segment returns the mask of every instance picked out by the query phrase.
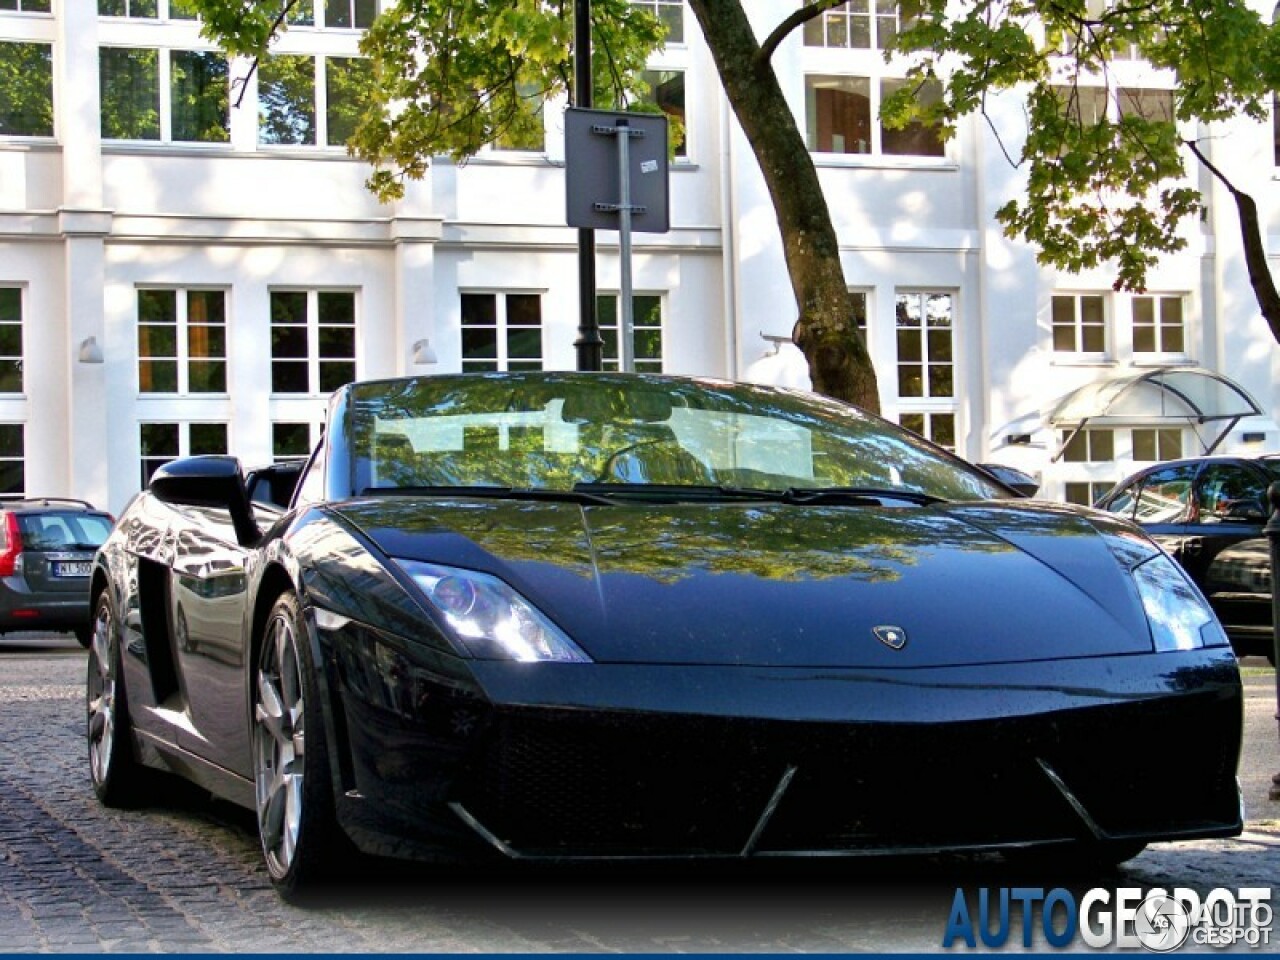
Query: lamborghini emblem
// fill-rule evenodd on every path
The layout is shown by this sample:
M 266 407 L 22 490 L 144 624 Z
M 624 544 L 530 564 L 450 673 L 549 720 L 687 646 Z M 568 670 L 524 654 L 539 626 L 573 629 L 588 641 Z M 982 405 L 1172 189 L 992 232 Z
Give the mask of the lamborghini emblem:
M 901 650 L 907 642 L 907 636 L 902 627 L 883 625 L 872 628 L 875 635 L 883 644 L 894 650 Z

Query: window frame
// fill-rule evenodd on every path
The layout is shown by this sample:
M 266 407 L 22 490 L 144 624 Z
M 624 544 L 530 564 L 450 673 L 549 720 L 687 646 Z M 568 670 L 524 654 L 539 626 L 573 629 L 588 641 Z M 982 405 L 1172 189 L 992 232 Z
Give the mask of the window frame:
M 937 137 L 939 153 L 888 152 L 885 147 L 886 141 L 906 140 L 913 133 L 930 129 L 917 122 L 901 130 L 890 130 L 885 127 L 880 115 L 881 105 L 887 94 L 884 86 L 906 83 L 906 77 L 894 73 L 870 70 L 855 73 L 829 69 L 806 69 L 803 74 L 804 91 L 803 126 L 806 145 L 816 164 L 891 165 L 910 165 L 927 167 L 954 166 L 951 142 Z M 866 150 L 819 150 L 820 124 L 819 94 L 825 90 L 834 90 L 852 97 L 861 96 L 860 91 L 845 89 L 849 83 L 866 82 L 867 120 Z
M 0 433 L 11 426 L 17 428 L 18 444 L 21 452 L 16 456 L 3 451 L 3 444 L 0 444 L 0 469 L 5 465 L 13 463 L 18 464 L 18 478 L 20 489 L 14 490 L 0 490 L 0 501 L 15 499 L 21 499 L 27 496 L 26 475 L 26 421 L 5 418 L 0 421 Z
M 188 398 L 226 398 L 229 394 L 231 366 L 229 344 L 230 340 L 229 291 L 221 287 L 153 285 L 141 285 L 136 288 L 135 326 L 139 335 L 135 339 L 135 369 L 138 397 L 162 396 Z M 221 327 L 223 331 L 223 356 L 197 357 L 194 362 L 222 363 L 224 372 L 224 389 L 215 391 L 190 390 L 192 357 L 190 353 L 191 321 L 191 294 L 220 294 L 222 303 L 222 321 L 218 323 L 196 323 L 196 327 Z M 170 325 L 143 321 L 141 303 L 143 294 L 149 292 L 170 292 L 174 294 L 175 304 L 174 322 L 175 352 L 174 356 L 153 355 L 143 356 L 140 333 L 144 327 Z M 153 362 L 172 361 L 176 364 L 175 390 L 169 391 L 143 389 L 142 364 L 149 360 Z
M 1112 297 L 1107 293 L 1100 291 L 1052 290 L 1049 297 L 1049 351 L 1055 363 L 1072 362 L 1094 363 L 1111 361 L 1114 350 L 1114 339 L 1113 329 L 1114 309 Z M 1059 349 L 1057 345 L 1057 330 L 1065 325 L 1058 322 L 1055 317 L 1057 301 L 1068 299 L 1072 301 L 1072 322 L 1071 327 L 1074 345 L 1072 350 Z M 1103 349 L 1099 351 L 1083 350 L 1086 327 L 1101 326 Z M 1087 323 L 1084 317 L 1084 300 L 1097 298 L 1101 303 L 1102 317 L 1101 324 Z
M 458 292 L 459 315 L 460 367 L 461 372 L 507 371 L 512 369 L 510 351 L 509 296 L 536 296 L 538 303 L 539 321 L 536 327 L 539 332 L 539 358 L 521 357 L 514 358 L 520 365 L 515 370 L 547 369 L 547 326 L 543 308 L 544 290 L 520 289 L 460 288 Z M 465 333 L 467 329 L 490 329 L 494 329 L 495 356 L 491 358 L 468 357 Z M 490 296 L 494 298 L 494 324 L 467 323 L 462 298 Z M 532 325 L 517 325 L 517 328 L 533 329 Z M 537 366 L 527 366 L 536 362 Z
M 26 286 L 17 284 L 0 284 L 0 291 L 13 291 L 17 308 L 15 320 L 8 320 L 0 315 L 0 329 L 7 327 L 16 327 L 18 332 L 18 352 L 14 355 L 0 354 L 0 364 L 14 362 L 19 386 L 18 390 L 4 391 L 0 392 L 0 398 L 20 398 L 26 396 L 25 353 L 27 342 L 25 329 L 26 309 Z
M 363 368 L 359 289 L 352 287 L 310 287 L 281 286 L 268 288 L 268 332 L 273 335 L 277 327 L 304 328 L 306 340 L 306 356 L 302 358 L 276 354 L 275 338 L 271 335 L 270 348 L 271 378 L 269 395 L 274 399 L 327 397 L 333 390 L 323 388 L 321 364 L 351 363 L 352 369 L 351 381 L 358 379 Z M 272 304 L 277 294 L 302 294 L 305 298 L 305 320 L 302 324 L 277 322 Z M 277 362 L 293 363 L 306 362 L 307 391 L 277 390 L 275 384 L 275 366 Z M 321 356 L 321 334 L 325 328 L 343 328 L 350 327 L 352 332 L 352 356 Z M 352 323 L 322 322 L 320 318 L 320 295 L 350 295 Z
M 104 146 L 120 145 L 159 144 L 169 147 L 208 149 L 231 149 L 231 109 L 230 98 L 231 76 L 230 62 L 224 53 L 216 48 L 179 46 L 143 46 L 115 43 L 99 44 L 99 73 L 100 137 Z M 155 83 L 154 91 L 157 115 L 157 137 L 109 137 L 101 125 L 105 122 L 105 113 L 101 111 L 101 105 L 107 100 L 102 85 L 102 55 L 106 50 L 130 50 L 156 54 Z M 173 59 L 175 54 L 205 54 L 220 58 L 225 66 L 225 100 L 223 120 L 224 139 L 179 139 L 174 136 L 174 78 Z

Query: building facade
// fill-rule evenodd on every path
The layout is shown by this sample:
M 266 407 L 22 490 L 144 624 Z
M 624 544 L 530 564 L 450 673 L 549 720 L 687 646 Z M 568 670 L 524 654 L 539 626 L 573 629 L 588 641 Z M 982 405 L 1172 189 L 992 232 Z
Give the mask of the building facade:
M 442 159 L 396 203 L 382 206 L 363 186 L 369 170 L 343 149 L 355 109 L 349 79 L 360 66 L 357 44 L 377 0 L 307 0 L 260 70 L 222 57 L 177 0 L 0 0 L 0 487 L 6 495 L 72 495 L 118 511 L 157 465 L 179 454 L 232 452 L 249 464 L 305 454 L 317 438 L 328 392 L 349 379 L 464 370 L 574 367 L 578 320 L 576 232 L 565 225 L 563 104 L 548 104 L 543 141 L 487 150 L 461 167 Z M 1276 449 L 1279 350 L 1252 301 L 1233 203 L 1205 176 L 1206 216 L 1187 227 L 1188 248 L 1161 263 L 1144 295 L 1113 292 L 1110 272 L 1062 277 L 1037 265 L 1032 249 L 1003 237 L 993 212 L 1021 189 L 1021 174 L 1004 156 L 1017 153 L 1022 112 L 1015 96 L 992 105 L 992 126 L 974 119 L 945 145 L 927 129 L 881 130 L 877 104 L 902 78 L 878 48 L 898 25 L 892 4 L 854 0 L 784 42 L 773 61 L 813 152 L 839 234 L 844 265 L 878 372 L 884 414 L 974 460 L 1004 462 L 1041 476 L 1044 495 L 1086 502 L 1141 462 L 1198 453 L 1215 432 L 1175 409 L 1107 409 L 1084 430 L 1060 417 L 1062 399 L 1081 386 L 1175 364 L 1226 375 L 1265 411 L 1231 425 L 1219 450 Z M 683 0 L 642 0 L 674 28 L 651 64 L 655 100 L 684 119 L 687 137 L 670 169 L 671 231 L 634 237 L 637 368 L 782 382 L 804 379 L 797 350 L 783 343 L 796 318 L 775 217 L 753 156 L 721 93 L 714 66 Z M 1273 127 L 1240 119 L 1205 139 L 1213 159 L 1258 199 L 1270 249 L 1280 251 L 1280 190 Z M 613 357 L 620 275 L 616 234 L 599 234 L 598 301 Z M 1120 90 L 1157 101 L 1170 82 L 1137 62 L 1118 64 Z M 794 0 L 755 0 L 747 5 L 762 34 L 794 8 Z M 1095 109 L 1125 109 L 1102 98 Z

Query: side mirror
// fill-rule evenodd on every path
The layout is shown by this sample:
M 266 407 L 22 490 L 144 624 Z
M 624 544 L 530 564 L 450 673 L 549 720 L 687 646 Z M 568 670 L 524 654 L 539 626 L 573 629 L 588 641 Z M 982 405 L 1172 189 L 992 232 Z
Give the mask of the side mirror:
M 228 456 L 198 456 L 171 461 L 156 470 L 148 486 L 150 493 L 163 502 L 174 504 L 227 510 L 230 515 L 240 545 L 250 545 L 258 540 L 260 532 L 253 518 L 244 478 L 238 459 Z
M 1021 496 L 1027 498 L 1034 497 L 1040 489 L 1040 484 L 1032 476 L 1018 469 L 1002 464 L 981 463 L 976 465 L 981 469 L 1012 489 Z

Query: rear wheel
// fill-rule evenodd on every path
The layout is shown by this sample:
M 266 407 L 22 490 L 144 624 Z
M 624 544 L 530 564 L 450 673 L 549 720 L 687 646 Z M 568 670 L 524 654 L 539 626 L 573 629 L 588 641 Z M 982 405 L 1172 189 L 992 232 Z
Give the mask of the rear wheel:
M 277 600 L 269 616 L 259 653 L 253 682 L 253 746 L 257 824 L 267 866 L 273 883 L 286 898 L 299 896 L 329 874 L 333 864 L 349 847 L 336 824 L 318 682 L 297 600 L 287 593 Z
M 91 780 L 95 791 L 102 804 L 113 807 L 131 806 L 139 800 L 145 771 L 133 756 L 126 694 L 122 673 L 122 658 L 119 627 L 108 592 L 104 590 L 94 606 L 94 619 L 88 645 L 86 696 L 87 736 Z

